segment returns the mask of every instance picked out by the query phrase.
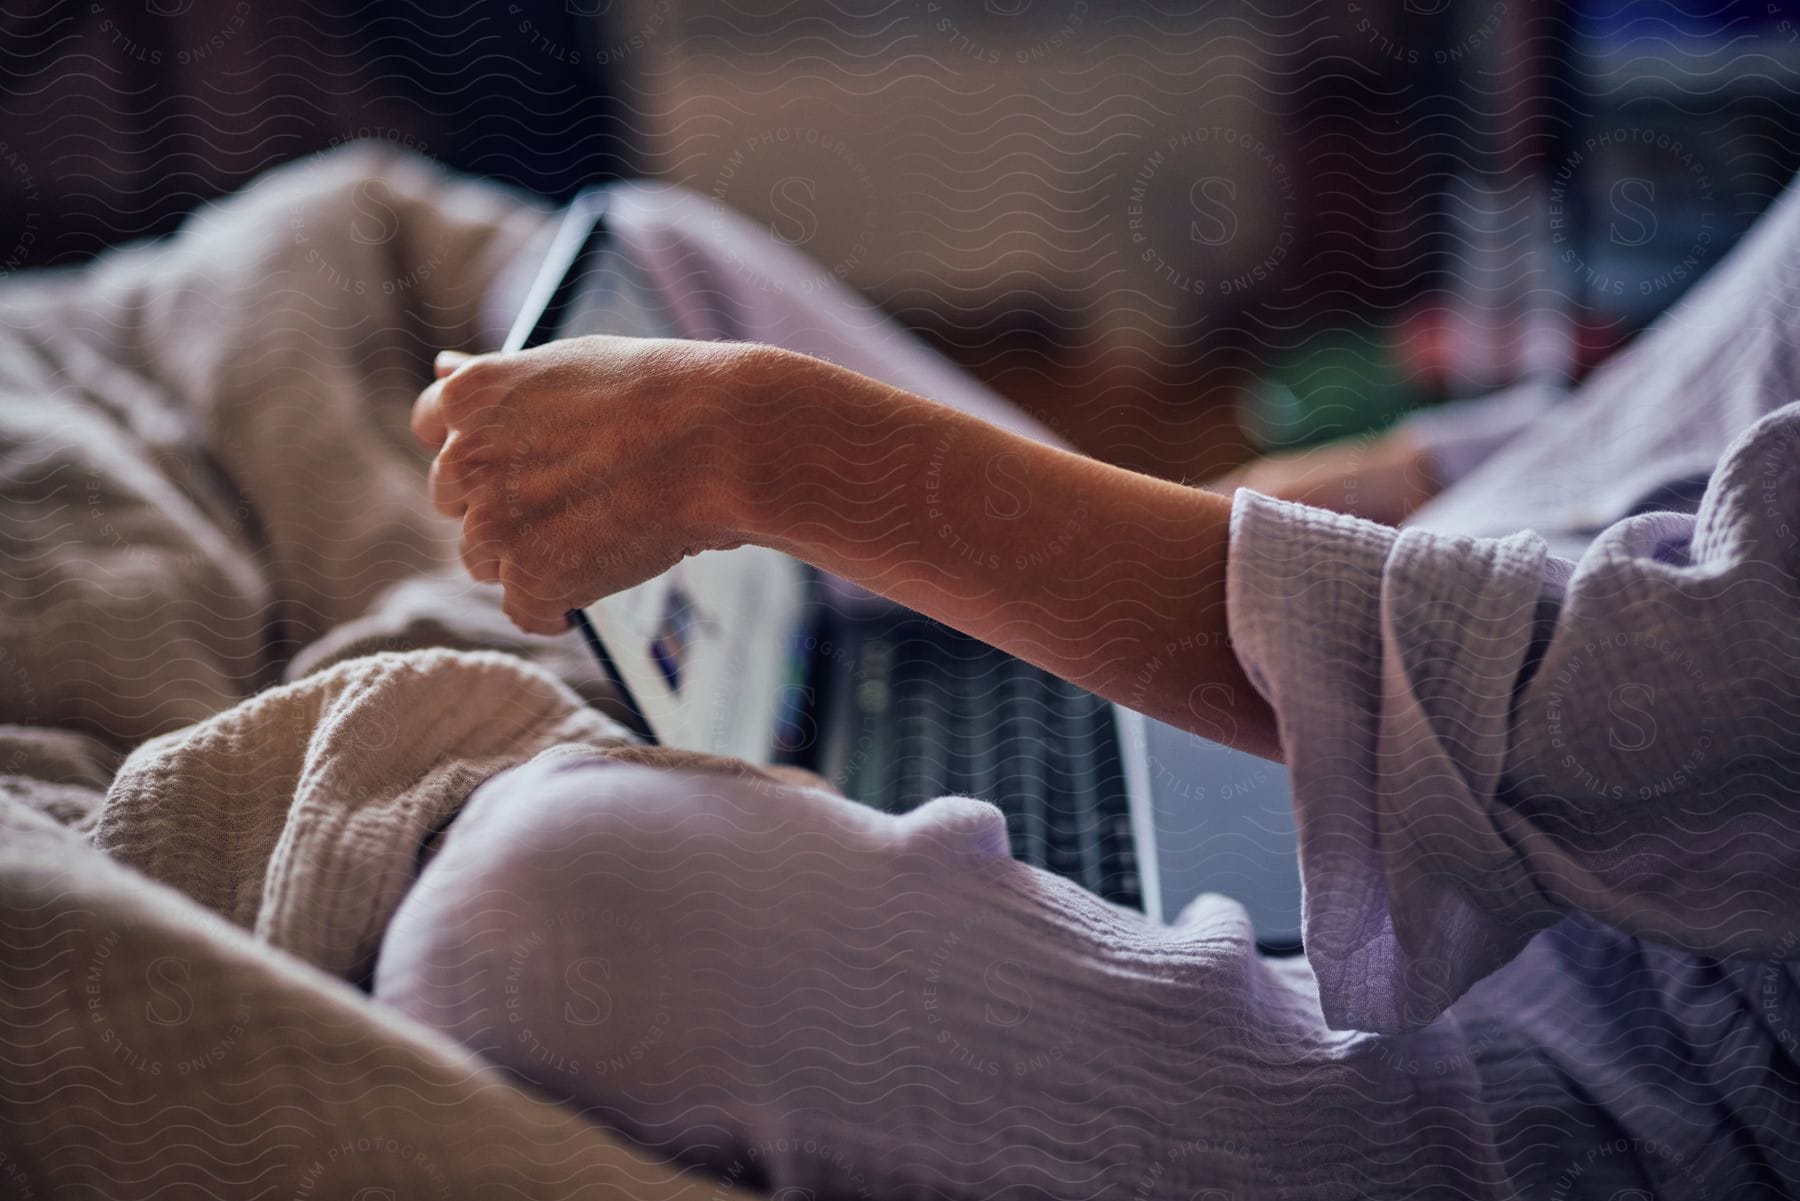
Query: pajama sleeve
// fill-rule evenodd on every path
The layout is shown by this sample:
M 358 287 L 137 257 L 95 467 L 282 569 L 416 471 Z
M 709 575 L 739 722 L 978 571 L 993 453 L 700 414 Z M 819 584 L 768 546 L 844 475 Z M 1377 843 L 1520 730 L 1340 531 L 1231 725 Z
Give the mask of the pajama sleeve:
M 1568 912 L 1584 912 L 1629 933 L 1708 955 L 1800 956 L 1800 421 L 1800 405 L 1788 405 L 1747 430 L 1723 456 L 1696 515 L 1652 512 L 1615 523 L 1575 563 L 1553 557 L 1533 532 L 1482 540 L 1392 529 L 1240 490 L 1232 516 L 1228 611 L 1233 643 L 1249 677 L 1274 707 L 1291 771 L 1305 890 L 1304 936 L 1327 1020 L 1335 1027 L 1389 1032 L 1421 1026 Z

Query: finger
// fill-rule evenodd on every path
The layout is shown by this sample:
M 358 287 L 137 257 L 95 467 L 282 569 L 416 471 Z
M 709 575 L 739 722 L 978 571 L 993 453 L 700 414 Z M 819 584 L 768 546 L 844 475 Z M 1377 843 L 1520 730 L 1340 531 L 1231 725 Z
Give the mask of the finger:
M 498 582 L 500 577 L 500 557 L 504 542 L 495 524 L 472 509 L 464 520 L 459 549 L 460 558 L 473 579 L 488 583 Z
M 512 561 L 502 561 L 499 578 L 504 590 L 503 611 L 516 626 L 525 632 L 544 635 L 553 635 L 565 632 L 568 628 L 566 612 L 569 607 L 561 598 L 552 595 L 546 585 Z
M 435 508 L 446 516 L 459 519 L 465 515 L 473 485 L 470 471 L 460 452 L 460 435 L 452 434 L 445 442 L 432 462 L 428 477 L 428 494 Z
M 480 415 L 500 402 L 507 392 L 513 373 L 506 365 L 509 356 L 469 355 L 464 357 L 438 382 L 443 386 L 439 402 L 446 423 L 453 428 L 463 428 Z
M 423 390 L 415 401 L 411 415 L 411 428 L 416 438 L 429 449 L 437 450 L 444 443 L 448 431 L 441 409 L 441 383 L 434 382 Z
M 460 351 L 446 349 L 439 351 L 435 358 L 433 366 L 435 378 L 442 379 L 453 373 L 455 370 L 474 356 Z
M 553 636 L 567 632 L 569 627 L 562 610 L 547 611 L 534 607 L 532 602 L 519 600 L 516 593 L 510 589 L 504 594 L 503 611 L 512 623 L 523 632 L 545 636 Z

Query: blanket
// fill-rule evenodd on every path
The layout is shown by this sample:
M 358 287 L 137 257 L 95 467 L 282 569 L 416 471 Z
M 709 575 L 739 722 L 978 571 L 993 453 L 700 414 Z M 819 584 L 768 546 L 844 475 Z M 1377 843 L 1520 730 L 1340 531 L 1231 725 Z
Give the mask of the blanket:
M 439 831 L 482 779 L 536 755 L 595 754 L 624 744 L 623 730 L 591 706 L 605 688 L 577 639 L 527 640 L 503 620 L 496 590 L 468 582 L 454 564 L 455 528 L 430 510 L 407 413 L 438 346 L 473 346 L 487 282 L 546 224 L 545 210 L 494 188 L 454 180 L 407 155 L 361 145 L 284 168 L 192 221 L 170 242 L 127 248 L 79 270 L 16 277 L 0 287 L 0 1034 L 0 1196 L 405 1197 L 720 1194 L 569 1112 L 535 1099 L 446 1040 L 375 1006 L 361 990 L 382 932 Z

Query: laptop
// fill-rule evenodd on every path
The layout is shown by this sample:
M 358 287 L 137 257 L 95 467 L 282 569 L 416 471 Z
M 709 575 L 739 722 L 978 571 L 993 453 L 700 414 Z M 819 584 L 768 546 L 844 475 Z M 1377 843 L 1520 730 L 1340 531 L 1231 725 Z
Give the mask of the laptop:
M 620 695 L 623 719 L 647 740 L 765 763 L 795 764 L 819 773 L 854 800 L 899 813 L 936 796 L 958 793 L 992 801 L 1004 812 L 1015 857 L 1075 880 L 1099 895 L 1167 922 L 1201 892 L 1224 892 L 1246 905 L 1265 952 L 1291 953 L 1300 947 L 1300 899 L 1294 823 L 1284 768 L 1121 708 L 991 646 L 766 548 L 746 547 L 692 556 L 654 580 L 569 614 Z M 608 229 L 609 190 L 586 190 L 566 209 L 502 348 L 515 351 L 560 338 L 602 333 L 642 337 L 679 337 L 681 327 L 654 282 Z M 1028 417 L 1002 414 L 1003 424 L 1029 430 Z

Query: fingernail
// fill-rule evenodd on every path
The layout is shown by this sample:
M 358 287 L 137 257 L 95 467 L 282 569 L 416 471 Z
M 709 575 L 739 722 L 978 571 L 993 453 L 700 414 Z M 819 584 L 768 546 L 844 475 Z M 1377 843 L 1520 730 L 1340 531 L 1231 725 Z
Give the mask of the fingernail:
M 472 357 L 469 353 L 446 349 L 438 352 L 435 361 L 436 365 L 442 367 L 452 367 Z

